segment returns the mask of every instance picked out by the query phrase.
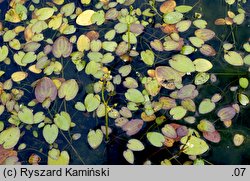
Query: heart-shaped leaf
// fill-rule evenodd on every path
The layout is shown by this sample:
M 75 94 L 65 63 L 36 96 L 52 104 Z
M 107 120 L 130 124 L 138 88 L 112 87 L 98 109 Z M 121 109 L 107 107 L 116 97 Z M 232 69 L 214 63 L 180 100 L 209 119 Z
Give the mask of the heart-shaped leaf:
M 60 152 L 60 151 L 56 149 L 53 149 L 49 151 L 48 154 L 48 165 L 68 165 L 69 163 L 70 158 L 68 153 L 69 152 L 65 151 Z
M 127 150 L 123 152 L 123 155 L 126 160 L 127 161 L 131 164 L 134 164 L 134 156 L 133 152 L 129 149 L 127 149 Z
M 86 109 L 88 112 L 92 112 L 97 109 L 100 104 L 101 101 L 99 100 L 101 99 L 99 95 L 95 95 L 91 93 L 89 94 L 85 97 L 84 104 L 86 108 Z
M 136 139 L 130 139 L 128 142 L 127 146 L 130 150 L 135 151 L 140 151 L 144 150 L 145 147 L 144 146 L 141 141 L 140 141 Z
M 47 143 L 52 144 L 53 144 L 56 139 L 57 139 L 59 131 L 58 132 L 58 127 L 54 124 L 50 125 L 46 125 L 43 129 L 43 136 Z
M 99 147 L 103 140 L 103 132 L 99 129 L 95 130 L 97 131 L 91 130 L 89 131 L 87 141 L 88 139 L 88 142 L 91 147 L 91 148 L 95 149 Z
M 4 149 L 8 149 L 12 148 L 18 143 L 20 136 L 20 129 L 17 127 L 10 127 L 6 129 L 0 133 L 0 144 L 2 145 Z
M 160 133 L 156 132 L 148 132 L 147 134 L 147 138 L 148 140 L 153 146 L 158 147 L 162 147 L 165 140 L 164 136 Z
M 60 114 L 56 114 L 54 119 L 54 123 L 56 124 L 58 128 L 62 130 L 67 131 L 70 129 L 71 123 L 71 119 L 70 115 L 66 112 L 61 112 Z

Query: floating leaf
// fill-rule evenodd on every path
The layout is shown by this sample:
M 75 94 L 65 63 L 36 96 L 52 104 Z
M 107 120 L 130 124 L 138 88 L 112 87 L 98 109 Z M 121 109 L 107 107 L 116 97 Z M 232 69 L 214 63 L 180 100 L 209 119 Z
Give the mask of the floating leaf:
M 210 99 L 205 99 L 200 103 L 199 108 L 199 113 L 201 114 L 205 114 L 209 113 L 214 110 L 216 105 L 215 105 L 214 101 L 213 103 Z
M 232 107 L 226 107 L 222 109 L 217 113 L 218 118 L 219 116 L 220 118 L 221 121 L 225 121 L 232 120 L 236 114 L 236 110 Z
M 73 1 L 72 3 L 68 3 L 62 6 L 60 10 L 60 13 L 64 15 L 65 17 L 69 16 L 73 14 L 75 10 L 75 4 Z
M 171 12 L 164 15 L 164 22 L 168 24 L 175 24 L 179 22 L 183 18 L 183 14 L 178 12 Z
M 71 119 L 70 115 L 66 112 L 62 111 L 60 114 L 56 114 L 54 118 L 54 122 L 58 128 L 64 131 L 68 131 L 70 129 L 71 123 Z
M 206 28 L 207 24 L 208 23 L 204 20 L 200 19 L 193 21 L 193 24 L 198 28 L 202 29 Z
M 36 15 L 38 20 L 46 20 L 53 16 L 55 10 L 52 8 L 45 7 L 47 8 L 42 8 L 37 10 L 36 12 L 35 10 L 35 15 Z
M 3 40 L 4 42 L 8 42 L 14 39 L 17 35 L 17 33 L 13 30 L 8 30 L 8 32 L 7 30 L 3 36 Z
M 239 94 L 238 97 L 238 99 L 241 104 L 241 105 L 245 106 L 249 104 L 249 100 L 248 96 L 247 96 L 244 94 Z
M 196 106 L 193 100 L 191 99 L 186 99 L 181 101 L 181 105 L 187 110 L 193 112 L 197 111 L 196 110 Z
M 214 130 L 216 131 L 210 132 L 205 132 L 207 131 L 203 132 L 203 137 L 208 140 L 214 143 L 219 143 L 221 139 L 221 137 L 218 131 Z
M 203 45 L 201 45 L 203 46 L 199 49 L 202 54 L 206 56 L 210 56 L 208 57 L 212 56 L 215 56 L 216 54 L 216 52 L 212 46 L 205 44 Z
M 192 45 L 198 48 L 202 47 L 202 44 L 203 46 L 205 42 L 201 39 L 197 37 L 189 37 L 189 41 L 193 44 Z
M 79 111 L 85 111 L 86 110 L 85 105 L 81 102 L 77 102 L 74 107 L 76 108 L 74 109 L 77 109 Z
M 212 69 L 213 66 L 211 62 L 207 60 L 202 58 L 197 58 L 199 59 L 195 59 L 193 62 L 193 63 L 195 66 L 196 71 L 199 72 L 206 72 L 211 69 Z
M 166 13 L 168 13 L 173 12 L 176 6 L 176 2 L 171 0 L 168 0 L 164 2 L 160 7 L 160 11 L 165 14 Z
M 89 94 L 85 97 L 84 104 L 86 108 L 86 109 L 88 112 L 92 112 L 97 109 L 100 104 L 101 99 L 99 95 L 95 95 L 91 93 Z
M 10 127 L 6 129 L 0 133 L 0 145 L 2 145 L 4 149 L 8 149 L 12 148 L 18 143 L 20 136 L 20 129 L 17 127 Z
M 195 71 L 195 67 L 192 61 L 188 57 L 184 55 L 178 54 L 179 55 L 174 55 L 170 61 L 169 59 L 169 62 L 170 66 L 176 70 L 184 73 L 188 73 L 193 72 Z
M 243 144 L 244 140 L 245 139 L 243 135 L 239 134 L 235 134 L 233 138 L 234 145 L 237 146 L 241 146 Z
M 0 62 L 4 61 L 8 56 L 9 51 L 7 46 L 3 45 L 5 46 L 0 47 Z
M 184 150 L 183 152 L 188 155 L 194 155 L 192 156 L 200 155 L 206 152 L 209 148 L 206 142 L 203 140 L 194 136 L 186 136 L 181 139 L 181 143 L 185 145 Z
M 187 111 L 186 108 L 185 110 L 182 106 L 179 106 L 175 107 L 170 110 L 170 114 L 173 118 L 175 120 L 180 120 L 186 115 Z
M 37 84 L 35 90 L 35 94 L 37 101 L 41 103 L 45 101 L 45 99 L 49 98 L 51 100 L 49 101 L 54 101 L 56 99 L 57 95 L 57 89 L 55 85 L 51 79 L 47 77 L 43 77 L 45 78 L 40 79 Z
M 61 153 L 58 149 L 54 149 L 54 148 L 48 152 L 48 165 L 68 165 L 69 163 L 70 158 L 68 152 L 66 151 L 62 151 Z
M 87 141 L 88 139 L 88 142 L 91 147 L 91 148 L 96 149 L 99 147 L 103 140 L 103 132 L 99 129 L 95 130 L 97 131 L 91 130 L 89 131 Z
M 208 41 L 214 38 L 215 34 L 216 33 L 211 30 L 207 29 L 199 29 L 195 31 L 195 33 L 196 37 L 197 37 L 203 40 L 204 41 Z
M 195 85 L 200 85 L 204 84 L 209 80 L 210 76 L 208 73 L 200 72 L 202 73 L 198 73 L 195 77 Z
M 57 58 L 61 58 L 62 57 L 66 58 L 69 57 L 72 52 L 72 47 L 73 49 L 72 45 L 66 37 L 62 36 L 60 36 L 60 37 L 56 39 L 53 45 L 52 50 L 53 55 Z
M 215 131 L 215 127 L 214 126 L 210 121 L 204 119 L 202 120 L 201 120 L 199 124 L 198 123 L 197 127 L 201 132 L 205 132 L 203 131 L 208 132 L 214 132 Z
M 181 13 L 186 13 L 192 10 L 193 7 L 191 6 L 185 5 L 182 5 L 178 6 L 174 9 L 177 11 Z
M 144 146 L 141 141 L 140 141 L 136 139 L 130 139 L 128 142 L 127 146 L 130 150 L 135 151 L 140 151 L 144 150 L 145 147 Z
M 77 17 L 76 22 L 78 25 L 84 26 L 88 26 L 93 24 L 92 20 L 91 22 L 92 15 L 96 12 L 92 10 L 86 10 L 84 11 Z
M 144 120 L 138 119 L 132 119 L 132 120 L 123 125 L 122 128 L 125 132 L 126 130 L 126 134 L 129 136 L 135 135 L 136 134 L 140 131 L 142 127 L 144 122 L 142 121 Z
M 141 58 L 144 63 L 150 66 L 152 66 L 154 63 L 155 57 L 153 51 L 149 50 L 145 50 L 147 51 L 142 51 L 141 54 Z
M 133 152 L 129 149 L 127 149 L 127 150 L 123 152 L 123 155 L 126 160 L 131 164 L 135 163 L 134 162 L 134 156 Z
M 182 21 L 181 21 L 176 24 L 176 29 L 177 27 L 178 32 L 183 32 L 187 31 L 190 27 L 192 23 L 190 20 L 184 20 Z
M 88 51 L 90 48 L 90 39 L 85 35 L 81 35 L 78 39 L 77 43 L 77 47 L 78 51 L 84 52 L 82 51 Z
M 147 138 L 148 140 L 153 146 L 158 147 L 162 147 L 164 142 L 165 142 L 165 138 L 164 137 L 161 133 L 155 132 L 148 132 L 147 134 Z
M 240 78 L 239 81 L 239 85 L 244 89 L 246 89 L 248 87 L 249 83 L 248 79 L 246 78 Z
M 177 134 L 175 128 L 170 124 L 166 124 L 161 130 L 162 132 L 166 137 L 174 139 L 177 138 Z
M 58 132 L 58 127 L 54 124 L 50 125 L 46 125 L 43 129 L 43 136 L 47 143 L 52 144 L 54 143 L 58 136 L 59 130 Z
M 58 91 L 58 94 L 59 98 L 63 98 L 67 101 L 69 101 L 73 99 L 74 99 L 78 92 L 79 88 L 78 84 L 77 83 L 74 79 L 69 79 L 71 80 L 68 80 L 64 82 L 63 82 Z
M 11 75 L 11 79 L 15 82 L 19 82 L 27 78 L 28 74 L 28 73 L 20 71 L 16 72 Z
M 244 22 L 245 18 L 245 13 L 241 13 L 237 15 L 233 18 L 233 22 L 237 24 L 238 25 L 240 25 Z
M 234 51 L 228 51 L 227 54 L 224 55 L 224 57 L 225 61 L 232 65 L 237 66 L 242 66 L 243 64 L 244 63 L 242 58 L 240 54 Z
M 136 103 L 140 103 L 144 102 L 145 98 L 144 97 L 140 91 L 136 89 L 128 89 L 126 93 L 125 94 L 126 99 L 127 99 L 132 102 Z
M 167 110 L 171 109 L 175 107 L 176 107 L 177 104 L 176 103 L 175 99 L 174 99 L 167 97 L 161 97 L 159 100 L 159 101 L 162 105 L 162 109 Z

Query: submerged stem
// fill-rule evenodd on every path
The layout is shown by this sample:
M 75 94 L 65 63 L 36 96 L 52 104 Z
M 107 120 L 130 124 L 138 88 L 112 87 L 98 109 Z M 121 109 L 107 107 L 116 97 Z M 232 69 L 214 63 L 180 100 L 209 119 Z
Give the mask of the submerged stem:
M 104 95 L 106 84 L 106 80 L 104 80 L 102 87 L 102 93 L 101 91 L 102 96 L 102 100 L 104 104 L 105 108 L 105 129 L 106 135 L 105 133 L 106 137 L 106 141 L 107 141 L 109 140 L 108 133 L 109 120 L 108 119 L 108 101 L 105 100 L 105 95 Z
M 64 138 L 68 143 L 71 147 L 72 149 L 78 157 L 79 159 L 82 163 L 83 164 L 85 165 L 85 163 L 77 151 L 68 139 L 62 131 L 60 129 L 60 132 Z

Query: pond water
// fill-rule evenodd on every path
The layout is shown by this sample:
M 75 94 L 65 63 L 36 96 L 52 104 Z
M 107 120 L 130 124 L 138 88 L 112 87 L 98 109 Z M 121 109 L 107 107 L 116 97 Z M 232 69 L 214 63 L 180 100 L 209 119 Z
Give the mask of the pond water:
M 87 93 L 86 88 L 90 87 L 97 80 L 92 76 L 86 75 L 85 71 L 77 71 L 74 65 L 69 58 L 65 58 L 62 63 L 63 65 L 63 74 L 57 75 L 52 75 L 49 77 L 59 77 L 63 76 L 66 80 L 71 79 L 75 79 L 79 86 L 79 92 L 73 101 L 68 101 L 66 105 L 60 98 L 52 103 L 48 114 L 48 110 L 42 108 L 41 104 L 34 107 L 34 112 L 42 110 L 49 117 L 63 110 L 68 112 L 76 126 L 68 131 L 64 131 L 64 135 L 60 134 L 56 140 L 59 150 L 68 150 L 70 157 L 70 164 L 103 164 L 128 164 L 123 155 L 129 137 L 120 129 L 116 128 L 113 118 L 109 120 L 110 126 L 113 130 L 108 143 L 104 141 L 97 149 L 93 150 L 89 145 L 87 141 L 87 136 L 90 129 L 96 129 L 105 124 L 104 118 L 98 118 L 94 113 L 90 113 L 77 111 L 74 107 L 75 103 L 79 101 L 83 102 Z M 225 17 L 230 7 L 235 13 L 236 5 L 228 6 L 224 0 L 176 0 L 177 5 L 183 4 L 192 6 L 196 5 L 190 13 L 185 14 L 186 19 L 195 20 L 194 13 L 202 13 L 202 19 L 207 20 L 207 27 L 215 32 L 217 37 L 208 43 L 216 49 L 217 55 L 209 59 L 213 63 L 213 67 L 209 72 L 217 76 L 218 81 L 214 83 L 209 82 L 203 85 L 197 87 L 199 94 L 195 101 L 197 105 L 205 98 L 211 98 L 215 93 L 219 93 L 223 95 L 223 100 L 216 105 L 216 110 L 208 114 L 199 117 L 199 119 L 218 120 L 216 113 L 218 109 L 237 102 L 237 95 L 228 89 L 233 86 L 238 86 L 238 82 L 239 78 L 244 77 L 250 79 L 250 74 L 247 66 L 234 67 L 224 61 L 223 54 L 222 43 L 227 42 L 233 43 L 232 30 L 229 26 L 216 26 L 214 23 L 216 19 Z M 240 113 L 236 115 L 230 128 L 226 128 L 220 120 L 216 122 L 216 128 L 221 135 L 221 141 L 217 143 L 208 142 L 210 149 L 199 158 L 205 159 L 207 163 L 218 164 L 250 164 L 250 137 L 249 104 L 246 106 L 240 106 Z M 50 148 L 49 144 L 43 138 L 41 129 L 34 126 L 29 129 L 25 129 L 23 124 L 22 130 L 26 134 L 20 138 L 19 143 L 24 143 L 28 146 L 23 150 L 18 151 L 18 157 L 22 164 L 28 164 L 28 158 L 33 153 L 38 154 L 41 158 L 40 164 L 47 164 L 47 154 Z M 142 129 L 134 138 L 141 139 L 147 149 L 141 152 L 134 152 L 135 156 L 135 164 L 143 164 L 146 160 L 150 160 L 154 164 L 159 164 L 162 160 L 170 158 L 179 151 L 179 144 L 173 148 L 157 148 L 151 145 L 147 140 L 145 133 L 153 124 L 147 123 Z M 233 32 L 235 37 L 236 49 L 242 50 L 242 45 L 250 39 L 250 1 L 248 0 L 243 6 L 246 13 L 245 22 L 239 26 L 235 26 Z M 137 51 L 140 52 L 148 48 L 151 41 L 158 37 L 163 37 L 167 35 L 158 28 L 154 28 L 154 22 L 138 37 Z M 43 77 L 43 74 L 31 74 L 19 84 L 14 84 L 14 87 L 24 90 L 25 94 L 18 102 L 27 105 L 31 100 L 35 98 L 34 89 L 30 85 L 35 81 Z M 75 34 L 77 37 L 92 30 L 98 31 L 101 37 L 118 22 L 113 22 L 105 23 L 100 26 L 81 27 L 71 20 L 70 24 L 76 26 L 77 30 Z M 147 75 L 148 66 L 143 63 L 139 56 L 134 58 L 131 63 L 133 70 L 130 76 L 139 81 L 141 76 Z M 11 57 L 11 65 L 7 65 L 0 61 L 0 70 L 5 71 L 4 75 L 0 77 L 0 82 L 3 82 L 11 77 L 14 72 L 22 70 L 28 71 L 27 67 L 21 67 L 14 63 Z M 9 29 L 13 29 L 17 24 L 3 21 L 5 16 L 10 7 L 7 0 L 0 3 L 0 22 Z M 156 52 L 156 58 L 154 68 L 161 65 L 166 65 L 166 61 L 175 53 L 169 52 Z M 127 102 L 124 96 L 125 91 L 123 85 L 116 88 L 117 96 L 110 101 L 113 104 L 117 103 L 119 107 Z M 233 137 L 236 133 L 244 135 L 245 140 L 242 146 L 238 147 L 234 146 Z M 114 61 L 108 66 L 114 75 L 118 72 L 118 68 L 127 63 L 120 61 Z M 86 9 L 95 9 L 94 5 L 98 2 L 93 0 L 90 5 L 84 6 L 78 1 L 68 0 L 64 2 L 75 2 L 76 6 Z M 189 157 L 182 153 L 177 159 L 173 159 L 172 164 L 177 164 L 184 163 Z M 60 33 L 48 29 L 43 31 L 44 36 L 49 37 L 60 37 Z M 142 4 L 149 2 L 146 0 L 135 1 L 133 5 L 134 9 L 139 8 L 144 9 L 148 6 Z M 0 116 L 0 120 L 9 125 L 8 120 L 11 114 L 5 112 Z M 180 35 L 185 39 L 192 36 L 195 28 L 191 27 L 189 31 Z M 184 78 L 183 84 L 187 84 L 192 83 L 194 79 L 194 74 Z M 81 138 L 76 141 L 69 140 L 72 134 L 81 133 Z M 46 7 L 46 3 L 53 1 L 40 0 L 40 3 L 35 5 L 38 8 Z M 177 121 L 167 120 L 173 122 L 185 125 L 196 129 L 196 125 L 191 126 L 183 121 Z M 160 95 L 169 95 L 171 91 L 167 90 L 163 90 Z M 38 131 L 39 135 L 37 138 L 32 135 L 33 130 Z M 201 55 L 199 53 L 190 56 L 193 60 Z M 152 21 L 158 22 L 162 22 L 157 15 Z M 0 48 L 5 44 L 0 35 Z M 132 118 L 140 118 L 140 113 L 135 113 Z M 158 10 L 162 3 L 156 1 L 156 7 Z M 250 96 L 250 88 L 243 93 Z M 24 40 L 23 35 L 18 35 L 17 39 Z M 29 7 L 31 1 L 27 1 L 24 6 Z M 118 37 L 114 40 L 120 42 L 122 38 Z M 44 46 L 41 46 L 37 52 L 42 51 Z M 124 8 L 124 6 L 120 5 L 116 9 Z M 31 20 L 31 12 L 27 17 Z M 26 26 L 25 22 L 19 25 Z M 159 115 L 165 113 L 163 110 Z M 155 126 L 155 130 L 160 129 Z M 73 141 L 69 145 L 68 141 Z M 140 76 L 135 73 L 139 72 Z M 170 116 L 167 112 L 165 115 Z

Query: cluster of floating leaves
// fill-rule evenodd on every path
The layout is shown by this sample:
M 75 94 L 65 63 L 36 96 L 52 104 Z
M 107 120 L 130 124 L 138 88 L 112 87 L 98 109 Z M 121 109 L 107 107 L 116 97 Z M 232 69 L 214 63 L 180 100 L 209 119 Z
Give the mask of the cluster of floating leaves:
M 33 136 L 37 138 L 41 133 L 44 140 L 48 143 L 49 147 L 47 164 L 70 164 L 70 154 L 65 150 L 59 150 L 56 141 L 60 133 L 70 130 L 76 126 L 67 110 L 60 110 L 54 115 L 48 114 L 54 102 L 59 99 L 63 101 L 64 105 L 77 99 L 74 108 L 78 111 L 92 113 L 102 121 L 99 129 L 89 130 L 86 140 L 92 149 L 96 149 L 102 144 L 104 139 L 108 140 L 114 129 L 123 131 L 127 139 L 127 149 L 123 153 L 124 158 L 132 165 L 135 161 L 134 153 L 147 149 L 149 143 L 154 147 L 178 148 L 178 154 L 182 153 L 187 155 L 196 163 L 201 161 L 195 157 L 208 151 L 210 142 L 219 143 L 221 139 L 220 132 L 216 130 L 216 120 L 201 119 L 202 115 L 214 114 L 229 128 L 242 107 L 249 106 L 249 99 L 246 91 L 249 86 L 248 78 L 243 77 L 239 79 L 239 86 L 230 88 L 237 94 L 237 101 L 222 107 L 217 107 L 217 103 L 223 100 L 223 95 L 219 92 L 200 101 L 199 92 L 203 85 L 215 83 L 217 78 L 212 72 L 217 51 L 210 41 L 217 38 L 215 32 L 208 28 L 208 24 L 199 13 L 195 13 L 195 20 L 189 20 L 187 15 L 193 12 L 195 6 L 179 5 L 173 0 L 155 0 L 145 4 L 146 8 L 142 10 L 135 6 L 135 0 L 101 0 L 92 7 L 93 2 L 89 0 L 81 0 L 84 8 L 73 1 L 68 3 L 63 0 L 54 0 L 45 4 L 39 9 L 39 0 L 33 0 L 29 2 L 25 0 L 11 0 L 4 19 L 0 23 L 0 37 L 3 42 L 0 47 L 0 63 L 12 66 L 19 66 L 21 70 L 14 72 L 8 79 L 4 70 L 0 69 L 0 76 L 7 80 L 0 82 L 0 115 L 9 114 L 9 119 L 0 122 L 0 164 L 19 164 L 17 154 L 13 149 L 26 150 L 26 143 L 20 143 L 20 138 L 25 136 L 24 129 L 35 127 L 42 131 L 33 131 Z M 240 52 L 236 50 L 233 43 L 225 42 L 223 46 L 224 54 L 224 61 L 233 66 L 241 66 L 250 67 L 250 45 L 247 41 L 243 46 L 244 51 Z M 67 63 L 74 64 L 77 72 L 83 72 L 94 79 L 83 100 L 79 100 L 77 96 L 80 88 L 77 79 L 64 79 L 64 69 Z M 214 24 L 222 26 L 237 26 L 242 24 L 247 16 L 241 5 L 237 13 L 227 11 L 227 17 L 217 19 Z M 24 106 L 21 98 L 25 96 L 25 91 L 19 87 L 25 80 L 35 75 L 41 77 L 31 84 L 34 99 Z M 156 37 L 147 44 L 146 49 L 141 50 L 137 48 L 143 34 L 153 27 L 154 31 L 164 33 L 164 37 Z M 232 139 L 236 147 L 244 143 L 244 135 L 236 134 Z M 121 102 L 113 104 L 112 99 L 118 96 L 116 87 L 123 87 Z M 28 164 L 39 164 L 41 158 L 33 153 L 28 160 Z M 134 64 L 144 64 L 148 75 L 134 69 Z M 98 27 L 112 24 L 110 29 L 104 29 L 104 35 L 98 32 Z M 76 141 L 81 137 L 81 133 L 72 134 L 71 141 Z M 193 82 L 186 84 L 183 79 L 194 77 Z M 46 30 L 55 32 L 53 36 L 46 36 Z M 160 58 L 160 53 L 170 53 L 168 57 Z M 171 164 L 170 159 L 163 159 L 162 164 Z M 148 125 L 153 125 L 155 129 L 142 129 Z M 117 72 L 112 70 L 114 65 L 118 65 Z M 136 137 L 143 132 L 143 140 Z M 237 2 L 225 0 L 231 5 Z M 185 32 L 193 32 L 186 38 Z M 38 112 L 35 107 L 43 106 Z M 158 18 L 162 20 L 158 22 L 153 22 Z M 199 58 L 192 59 L 196 54 Z M 84 33 L 80 30 L 87 29 Z M 8 27 L 9 22 L 12 26 Z

